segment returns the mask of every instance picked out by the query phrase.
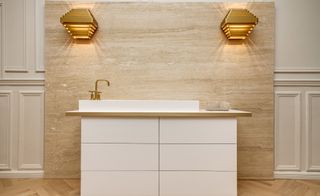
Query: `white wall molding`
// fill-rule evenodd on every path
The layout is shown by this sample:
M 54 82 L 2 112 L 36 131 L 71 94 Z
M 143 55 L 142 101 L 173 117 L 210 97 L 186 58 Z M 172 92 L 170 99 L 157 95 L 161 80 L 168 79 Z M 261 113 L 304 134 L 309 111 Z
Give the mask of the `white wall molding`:
M 320 179 L 320 156 L 319 152 L 320 146 L 320 119 L 320 85 L 311 86 L 300 83 L 299 85 L 279 86 L 275 86 L 275 166 L 274 178 L 297 179 Z M 293 118 L 297 112 L 296 108 L 298 104 L 293 102 L 299 102 L 291 100 L 291 98 L 285 99 L 280 104 L 278 97 L 279 94 L 292 94 L 294 100 L 294 94 L 299 94 L 300 100 L 299 122 Z M 297 164 L 292 164 L 292 151 L 296 154 L 300 154 L 300 169 L 294 166 Z M 299 137 L 287 130 L 296 130 L 297 124 L 299 124 L 300 130 Z M 295 139 L 295 143 L 300 142 L 300 149 L 292 146 L 293 135 Z M 286 124 L 280 129 L 278 125 L 279 122 Z M 279 137 L 279 131 L 286 132 L 284 135 Z M 278 148 L 279 145 L 284 146 L 285 151 Z M 278 158 L 282 157 L 282 162 L 279 163 Z M 279 111 L 283 111 L 283 115 L 279 115 Z M 282 120 L 287 118 L 291 119 L 286 121 Z M 285 153 L 289 151 L 289 155 Z
M 7 73 L 28 73 L 28 70 L 27 70 L 23 68 L 10 68 L 6 66 L 4 66 L 4 71 Z
M 6 91 L 0 90 L 0 143 L 0 169 L 4 169 L 6 170 L 11 168 L 12 157 L 11 156 L 11 148 L 12 142 L 11 138 L 12 134 L 12 123 L 13 117 L 12 119 L 13 112 L 12 114 L 13 102 L 13 92 L 11 91 Z
M 277 117 L 275 120 L 275 170 L 279 171 L 281 170 L 296 171 L 301 170 L 301 92 L 297 91 L 275 91 L 275 116 Z M 285 139 L 286 143 L 282 143 L 284 142 L 283 137 L 290 136 Z
M 44 19 L 44 0 L 11 0 L 9 1 L 5 1 L 2 6 L 0 6 L 2 14 L 1 31 L 1 35 L 2 41 L 1 46 L 1 54 L 0 79 L 35 78 L 44 78 L 44 27 L 43 23 Z
M 320 180 L 320 172 L 309 172 L 301 171 L 303 172 L 287 171 L 275 171 L 274 174 L 274 178 L 279 179 L 303 179 L 316 180 Z
M 319 145 L 320 137 L 320 132 L 319 134 L 320 126 L 320 91 L 308 91 L 305 93 L 306 101 L 306 163 L 307 171 L 320 171 L 320 158 L 319 154 L 320 144 Z M 315 106 L 314 104 L 317 102 L 312 102 L 316 100 L 317 99 L 319 103 Z M 318 162 L 314 164 L 314 160 Z M 318 154 L 318 157 L 315 155 Z
M 3 2 L 0 2 L 0 14 L 1 18 L 0 23 L 0 45 L 1 43 L 0 48 L 0 80 L 3 76 L 2 77 L 4 62 L 4 41 L 5 43 L 4 34 L 4 24 L 5 22 L 4 17 L 3 6 Z
M 44 171 L 42 170 L 31 171 L 27 170 L 17 171 L 18 170 L 14 170 L 10 171 L 0 171 L 0 179 L 3 178 L 42 178 L 44 173 Z
M 44 73 L 43 49 L 44 35 L 43 23 L 44 11 L 44 0 L 0 0 L 0 13 L 1 17 L 0 26 L 0 40 L 1 44 L 0 51 L 0 132 L 4 130 L 4 134 L 0 133 L 0 174 L 0 178 L 20 178 L 43 177 L 43 160 L 44 104 Z M 8 92 L 10 92 L 10 106 L 6 106 L 9 104 Z M 8 138 L 8 128 L 10 128 L 10 138 Z M 5 120 L 5 124 L 1 122 Z
M 275 79 L 274 82 L 274 86 L 297 86 L 295 87 L 306 86 L 316 87 L 320 86 L 320 79 Z
M 23 21 L 21 27 L 22 25 L 22 31 L 16 32 L 10 32 L 10 35 L 22 35 L 22 41 L 21 46 L 19 45 L 22 49 L 22 53 L 19 56 L 19 60 L 20 58 L 22 59 L 20 63 L 20 65 L 16 66 L 18 65 L 13 66 L 8 63 L 8 56 L 7 58 L 8 51 L 7 53 L 8 44 L 12 45 L 14 43 L 10 42 L 8 42 L 7 35 L 9 35 L 9 33 L 4 34 L 4 44 L 3 42 L 4 48 L 4 58 L 3 71 L 6 73 L 28 73 L 28 70 L 26 60 L 26 54 L 27 50 L 26 45 L 26 8 L 27 2 L 25 2 L 25 0 L 18 1 L 20 2 L 14 1 L 10 2 L 10 3 L 6 2 L 6 4 L 11 4 L 11 9 L 13 6 L 17 6 L 21 5 L 22 7 L 21 13 L 23 17 L 19 20 Z M 4 19 L 5 23 L 4 28 L 3 28 L 5 33 L 6 32 L 7 28 L 10 26 L 12 26 L 11 22 L 13 21 L 17 21 L 18 20 L 14 18 L 10 18 L 10 20 L 7 20 L 7 14 L 12 14 L 13 12 L 8 11 L 6 6 L 4 10 Z M 12 56 L 11 56 L 11 58 L 17 58 Z M 16 44 L 15 47 L 19 47 Z
M 286 66 L 284 67 L 275 67 L 274 74 L 274 85 L 277 86 L 320 86 L 320 66 L 309 67 L 305 66 L 295 67 L 290 67 Z
M 24 33 L 24 54 L 25 58 L 24 60 L 25 70 L 30 71 L 28 70 L 32 68 L 32 66 L 35 66 L 36 53 L 35 44 L 35 35 L 36 31 L 35 26 L 35 4 L 34 0 L 21 0 L 23 1 L 24 9 L 24 27 L 23 25 Z
M 36 63 L 35 68 L 35 72 L 39 73 L 43 73 L 45 72 L 44 63 L 44 19 L 44 4 L 45 4 L 44 0 L 35 0 L 35 16 L 34 20 L 35 26 L 35 59 Z
M 23 8 L 23 21 L 24 19 L 23 26 L 23 62 L 22 71 L 26 71 L 24 72 L 28 73 L 28 53 L 27 42 L 29 41 L 27 35 L 28 32 L 27 31 L 28 17 L 27 12 L 28 12 L 27 8 L 27 4 L 28 4 L 27 0 L 22 0 Z M 6 70 L 9 71 L 11 70 Z
M 43 86 L 45 85 L 45 81 L 40 79 L 16 79 L 14 80 L 0 80 L 0 86 Z
M 43 144 L 44 136 L 43 132 L 44 126 L 44 91 L 20 91 L 19 94 L 19 140 L 18 147 L 19 151 L 18 156 L 18 170 L 31 169 L 43 169 Z
M 311 67 L 303 66 L 296 67 L 282 66 L 276 66 L 274 70 L 274 73 L 293 73 L 291 74 L 299 73 L 320 73 L 320 66 L 309 66 Z

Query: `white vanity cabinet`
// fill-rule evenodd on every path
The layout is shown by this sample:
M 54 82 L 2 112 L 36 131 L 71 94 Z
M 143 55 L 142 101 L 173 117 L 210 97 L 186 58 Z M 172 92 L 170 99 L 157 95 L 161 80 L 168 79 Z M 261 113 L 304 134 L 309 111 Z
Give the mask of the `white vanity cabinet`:
M 79 100 L 79 111 L 67 111 L 66 116 L 81 116 L 81 196 L 237 196 L 237 117 L 250 117 L 252 113 L 238 110 L 220 111 L 199 111 L 199 101 L 188 100 Z
M 158 131 L 159 122 L 159 118 L 106 118 L 85 117 L 81 119 L 81 196 L 158 196 L 158 184 L 159 174 L 158 170 L 159 164 L 159 150 L 158 139 L 159 129 Z
M 88 196 L 237 196 L 237 154 L 236 133 L 237 121 L 235 117 L 148 117 L 87 117 L 83 116 L 81 122 L 81 196 Z
M 237 155 L 236 132 L 237 122 L 235 118 L 160 118 L 159 124 L 160 148 L 159 150 L 160 154 L 159 185 L 160 187 L 159 192 L 161 196 L 237 196 Z

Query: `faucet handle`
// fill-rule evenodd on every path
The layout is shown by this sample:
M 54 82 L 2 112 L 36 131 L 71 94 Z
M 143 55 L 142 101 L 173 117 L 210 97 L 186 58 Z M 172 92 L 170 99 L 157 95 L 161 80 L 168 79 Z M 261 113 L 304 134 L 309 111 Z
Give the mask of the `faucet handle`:
M 97 91 L 95 95 L 95 100 L 101 100 L 101 92 Z
M 95 91 L 89 91 L 90 93 L 90 100 L 94 100 L 95 96 Z
M 100 100 L 101 98 L 101 94 L 102 92 L 94 90 L 95 91 L 88 91 L 91 93 L 90 96 L 90 100 Z

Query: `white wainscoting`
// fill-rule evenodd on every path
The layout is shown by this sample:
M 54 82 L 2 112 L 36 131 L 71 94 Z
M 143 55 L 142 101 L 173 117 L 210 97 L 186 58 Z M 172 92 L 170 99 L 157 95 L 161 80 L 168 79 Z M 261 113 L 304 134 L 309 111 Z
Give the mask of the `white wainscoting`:
M 11 142 L 11 138 L 12 118 L 12 102 L 13 104 L 12 95 L 12 91 L 4 91 L 0 90 L 0 156 L 0 169 L 5 170 L 10 169 L 11 163 L 11 152 L 10 154 L 11 148 L 10 149 Z
M 19 140 L 18 144 L 19 148 L 18 165 L 18 170 L 27 169 L 42 169 L 43 161 L 43 145 L 44 137 L 43 139 L 44 119 L 44 91 L 20 91 L 19 94 Z
M 300 141 L 301 137 L 300 129 L 301 131 L 301 93 L 297 91 L 275 91 L 275 116 L 277 117 L 275 120 L 275 148 L 277 149 L 275 153 L 275 170 L 291 170 L 293 171 L 300 170 L 300 165 L 301 157 L 300 159 L 301 143 Z
M 44 0 L 3 0 L 0 4 L 1 30 L 1 62 L 2 66 L 1 73 L 1 79 L 44 79 L 43 42 L 43 24 Z
M 309 171 L 316 172 L 314 171 L 320 172 L 320 91 L 308 91 L 305 93 L 306 101 L 306 141 L 307 145 L 306 156 L 306 163 L 307 171 Z
M 320 77 L 320 67 L 297 67 L 282 69 L 276 68 L 275 73 L 275 167 L 274 178 L 300 179 L 320 179 L 320 155 L 319 151 L 320 147 Z
M 44 131 L 44 86 L 12 86 L 6 82 L 6 85 L 0 85 L 0 174 L 0 178 L 35 177 L 41 177 L 43 172 L 43 145 L 44 137 L 43 139 Z M 3 82 L 0 79 L 0 84 Z
M 44 30 L 43 26 L 44 0 L 0 0 L 0 38 L 1 42 L 0 53 L 0 178 L 16 178 L 41 177 L 43 173 L 44 109 L 44 87 L 43 34 Z

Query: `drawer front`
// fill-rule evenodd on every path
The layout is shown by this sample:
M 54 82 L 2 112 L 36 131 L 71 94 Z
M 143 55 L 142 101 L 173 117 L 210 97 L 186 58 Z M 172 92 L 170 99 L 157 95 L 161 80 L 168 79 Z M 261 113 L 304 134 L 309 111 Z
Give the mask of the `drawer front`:
M 163 196 L 237 196 L 237 176 L 236 172 L 209 172 L 187 171 L 171 171 L 167 172 L 160 172 L 160 195 Z
M 160 144 L 160 170 L 201 170 L 224 171 L 237 171 L 237 148 L 236 144 Z
M 158 144 L 81 144 L 82 151 L 81 158 L 81 170 L 144 170 L 158 170 Z
M 158 196 L 158 172 L 140 171 L 121 172 L 91 171 L 81 172 L 81 196 L 143 196 Z
M 158 118 L 84 118 L 81 120 L 82 140 L 83 143 L 100 143 L 104 142 L 107 143 L 158 143 L 158 125 L 159 121 Z
M 237 122 L 235 118 L 160 118 L 160 142 L 163 143 L 236 143 L 237 136 L 236 134 Z

